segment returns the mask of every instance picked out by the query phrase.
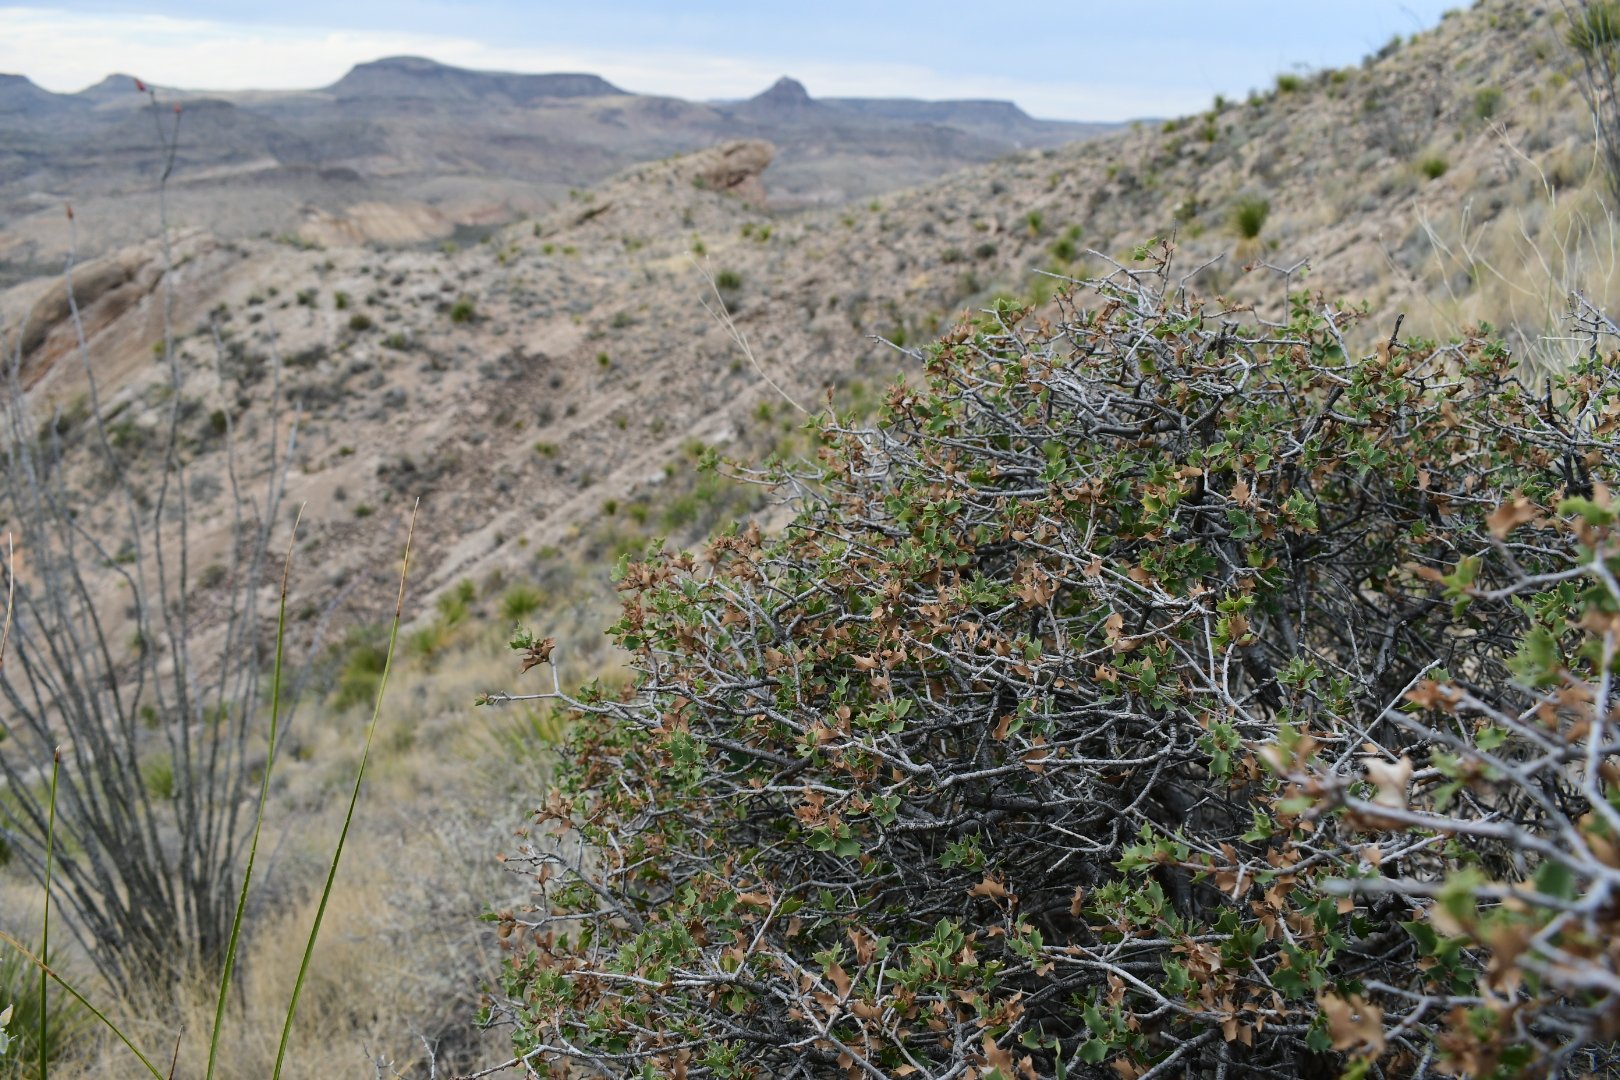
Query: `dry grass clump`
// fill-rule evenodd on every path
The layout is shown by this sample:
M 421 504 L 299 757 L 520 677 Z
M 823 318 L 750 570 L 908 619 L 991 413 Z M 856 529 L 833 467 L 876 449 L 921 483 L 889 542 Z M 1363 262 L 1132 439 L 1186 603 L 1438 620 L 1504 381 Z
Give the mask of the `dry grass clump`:
M 491 934 L 477 917 L 513 887 L 496 859 L 510 823 L 542 795 L 549 769 L 547 748 L 528 727 L 523 740 L 513 739 L 511 715 L 467 714 L 470 701 L 505 677 L 498 641 L 487 633 L 459 643 L 433 672 L 420 663 L 395 673 L 348 847 L 331 896 L 287 1056 L 286 1075 L 314 1077 L 442 1076 L 499 1061 L 503 1040 L 474 1028 L 481 987 L 495 976 Z M 261 850 L 261 875 L 248 911 L 238 968 L 220 1045 L 220 1077 L 260 1080 L 271 1074 L 286 1009 L 343 811 L 342 798 L 357 766 L 363 715 L 308 710 L 293 729 L 290 755 L 279 766 Z M 110 1002 L 92 992 L 93 999 L 151 1056 L 165 1058 L 179 1036 L 179 1076 L 202 1076 L 218 985 L 195 979 L 147 998 Z M 83 1026 L 52 1074 L 65 1080 L 140 1078 L 149 1075 L 110 1034 Z M 37 923 L 38 887 L 12 879 L 0 891 L 10 925 L 24 929 Z

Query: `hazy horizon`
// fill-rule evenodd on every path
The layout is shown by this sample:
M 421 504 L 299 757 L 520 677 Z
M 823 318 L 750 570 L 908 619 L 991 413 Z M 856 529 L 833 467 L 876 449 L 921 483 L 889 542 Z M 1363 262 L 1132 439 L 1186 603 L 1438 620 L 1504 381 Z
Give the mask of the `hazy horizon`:
M 1012 100 L 1034 117 L 1102 121 L 1185 114 L 1205 107 L 1217 92 L 1232 97 L 1269 85 L 1280 72 L 1351 64 L 1391 38 L 1433 26 L 1446 6 L 1437 0 L 1325 0 L 1302 10 L 1278 0 L 1237 0 L 1216 16 L 1190 0 L 1163 0 L 1125 12 L 1095 3 L 1037 20 L 1022 32 L 997 36 L 1001 20 L 984 4 L 889 3 L 875 14 L 850 0 L 830 0 L 812 12 L 751 9 L 732 3 L 696 3 L 674 13 L 651 0 L 629 0 L 611 13 L 500 0 L 454 5 L 428 0 L 389 5 L 367 0 L 335 10 L 296 0 L 265 16 L 240 3 L 207 4 L 192 0 L 154 4 L 93 0 L 52 7 L 0 7 L 0 71 L 18 74 L 53 92 L 76 92 L 118 72 L 186 90 L 311 89 L 331 84 L 356 64 L 399 55 L 424 56 L 455 67 L 524 73 L 589 72 L 632 92 L 705 100 L 733 100 L 759 93 L 784 74 L 802 81 L 813 96 Z

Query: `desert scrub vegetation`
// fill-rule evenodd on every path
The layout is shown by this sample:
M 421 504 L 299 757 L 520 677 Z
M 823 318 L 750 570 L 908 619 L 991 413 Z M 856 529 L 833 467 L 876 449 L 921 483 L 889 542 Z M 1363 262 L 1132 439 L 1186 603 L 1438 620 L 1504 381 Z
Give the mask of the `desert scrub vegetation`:
M 1269 200 L 1258 196 L 1246 196 L 1237 202 L 1232 213 L 1232 221 L 1240 236 L 1245 240 L 1256 240 L 1263 230 L 1271 209 Z
M 307 1063 L 309 1040 L 293 1037 L 300 998 L 325 980 L 309 974 L 372 750 L 405 595 L 415 518 L 406 529 L 397 598 L 363 740 L 333 813 L 342 815 L 308 882 L 278 878 L 277 908 L 300 925 L 282 927 L 275 958 L 293 967 L 273 1002 L 252 998 L 238 961 L 265 937 L 248 910 L 265 911 L 257 858 L 276 767 L 297 694 L 286 674 L 287 600 L 301 513 L 282 513 L 299 414 L 281 404 L 282 366 L 271 353 L 268 413 L 237 430 L 231 408 L 213 409 L 185 392 L 187 368 L 207 364 L 184 349 L 175 331 L 166 187 L 175 159 L 182 109 L 159 110 L 155 92 L 136 81 L 149 100 L 165 158 L 159 181 L 162 337 L 152 348 L 160 370 L 139 403 L 108 406 L 75 301 L 72 231 L 65 285 L 76 348 L 57 362 L 80 368 L 86 388 L 81 405 L 40 425 L 36 415 L 49 400 L 26 392 L 22 345 L 0 360 L 0 862 L 37 883 L 41 926 L 37 947 L 1 930 L 0 990 L 9 1000 L 0 1014 L 3 1043 L 21 1056 L 0 1062 L 0 1075 L 46 1075 L 57 1058 L 68 1068 L 109 1049 L 114 1056 L 88 1071 L 103 1076 L 220 1074 L 231 1021 L 255 1014 L 253 1061 L 238 1052 L 225 1074 L 279 1077 L 290 1062 Z M 127 408 L 153 412 L 148 455 L 131 454 L 115 419 Z M 222 515 L 223 553 L 200 568 L 199 507 L 208 502 Z M 220 383 L 237 357 L 226 345 L 228 310 L 216 306 L 196 334 L 213 337 Z M 229 493 L 195 461 L 204 442 L 222 454 Z M 290 359 L 295 366 L 314 366 L 326 353 L 320 345 Z M 28 917 L 7 892 L 7 926 Z M 166 1074 L 153 1061 L 162 1054 L 175 1061 Z M 285 563 L 270 550 L 286 543 Z
M 512 1024 L 516 1060 L 545 1075 L 575 1064 L 616 1076 L 906 1075 L 1267 1076 L 1549 1075 L 1615 1070 L 1611 1026 L 1620 1012 L 1615 887 L 1620 884 L 1620 749 L 1610 710 L 1620 627 L 1620 512 L 1609 495 L 1620 458 L 1620 372 L 1596 346 L 1617 328 L 1587 311 L 1592 351 L 1550 382 L 1522 382 L 1509 351 L 1492 339 L 1407 340 L 1303 293 L 1278 326 L 1184 294 L 1160 255 L 1058 299 L 1057 319 L 1005 306 L 916 353 L 927 381 L 894 387 L 872 426 L 820 418 L 821 462 L 774 473 L 798 509 L 780 535 L 731 527 L 696 553 L 668 549 L 623 569 L 617 639 L 637 670 L 633 685 L 564 692 L 551 640 L 515 636 L 537 690 L 491 702 L 559 702 L 571 708 L 569 751 L 527 846 L 507 862 L 540 886 L 533 905 L 495 912 L 509 960 L 487 1019 Z
M 260 480 L 255 495 L 238 489 L 228 509 L 234 523 L 222 579 L 204 587 L 224 590 L 227 615 L 208 645 L 198 638 L 194 574 L 188 562 L 193 496 L 187 468 L 182 362 L 168 327 L 158 353 L 168 377 L 150 439 L 160 461 L 153 478 L 118 450 L 81 334 L 77 347 L 88 385 L 86 410 L 75 439 L 39 439 L 14 354 L 0 373 L 0 516 L 26 558 L 26 575 L 6 566 L 11 635 L 0 676 L 4 742 L 0 765 L 8 797 L 0 801 L 0 833 L 14 862 L 43 882 L 54 816 L 58 855 L 54 867 L 71 928 L 97 972 L 121 995 L 149 986 L 170 986 L 200 970 L 218 971 L 224 962 L 247 836 L 243 808 L 255 779 L 249 741 L 263 728 L 270 654 L 257 596 L 271 564 L 270 541 L 281 515 L 287 424 L 274 417 L 255 440 L 239 442 L 228 412 L 221 412 L 219 437 Z M 64 756 L 60 805 L 52 809 L 36 782 L 58 747 Z M 169 762 L 168 798 L 152 798 L 143 764 L 161 758 Z M 83 483 L 86 458 L 97 480 Z

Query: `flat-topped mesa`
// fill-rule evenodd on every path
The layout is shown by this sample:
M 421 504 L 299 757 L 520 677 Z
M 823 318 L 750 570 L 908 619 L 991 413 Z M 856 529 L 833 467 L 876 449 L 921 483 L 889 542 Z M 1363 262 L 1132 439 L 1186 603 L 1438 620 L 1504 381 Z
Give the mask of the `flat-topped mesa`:
M 341 79 L 326 90 L 340 99 L 388 98 L 393 99 L 428 98 L 444 101 L 468 101 L 489 100 L 524 105 L 543 99 L 619 96 L 627 93 L 593 73 L 530 74 L 473 70 L 455 67 L 422 57 L 398 56 L 356 65 Z

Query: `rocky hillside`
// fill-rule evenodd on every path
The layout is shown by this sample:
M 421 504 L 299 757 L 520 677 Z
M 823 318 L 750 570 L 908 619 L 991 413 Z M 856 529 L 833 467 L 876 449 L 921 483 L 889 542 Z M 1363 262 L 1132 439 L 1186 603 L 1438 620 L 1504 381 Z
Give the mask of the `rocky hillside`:
M 383 230 L 443 237 L 436 207 L 376 199 L 327 208 L 285 199 L 304 232 L 277 239 L 209 232 L 186 215 L 185 185 L 206 167 L 187 159 L 177 173 L 170 254 L 158 243 L 155 199 L 112 201 L 145 238 L 74 267 L 75 309 L 59 276 L 0 291 L 0 339 L 28 390 L 30 432 L 68 449 L 84 529 L 115 536 L 90 439 L 89 367 L 111 444 L 144 493 L 156 490 L 164 422 L 177 413 L 187 473 L 195 618 L 218 625 L 232 524 L 226 432 L 237 435 L 236 481 L 263 486 L 263 446 L 296 418 L 287 505 L 305 504 L 291 594 L 296 650 L 317 669 L 277 803 L 296 822 L 268 933 L 256 930 L 255 1001 L 269 1035 L 243 1024 L 240 1045 L 275 1045 L 284 997 L 275 962 L 299 955 L 307 909 L 282 903 L 320 875 L 329 831 L 312 827 L 321 808 L 342 802 L 357 722 L 343 709 L 351 660 L 366 660 L 362 631 L 391 617 L 402 530 L 414 498 L 422 497 L 403 663 L 388 701 L 388 734 L 340 930 L 328 936 L 327 992 L 309 1041 L 333 1046 L 333 1066 L 307 1075 L 363 1075 L 353 1031 L 365 1033 L 367 1059 L 390 1034 L 418 1054 L 416 1032 L 466 1034 L 478 910 L 507 888 L 488 865 L 544 775 L 543 733 L 517 711 L 467 713 L 475 693 L 511 683 L 511 658 L 488 635 L 518 617 L 557 637 L 567 679 L 612 668 L 599 631 L 613 598 L 603 567 L 653 535 L 694 543 L 708 526 L 756 506 L 695 469 L 709 446 L 751 457 L 795 444 L 800 414 L 832 396 L 859 409 L 918 363 L 915 347 L 1001 297 L 1049 298 L 1064 278 L 1135 266 L 1133 248 L 1173 235 L 1176 266 L 1216 320 L 1224 304 L 1280 319 L 1290 289 L 1305 303 L 1366 302 L 1366 318 L 1345 328 L 1351 351 L 1371 351 L 1404 312 L 1403 338 L 1490 321 L 1533 363 L 1557 363 L 1567 289 L 1615 304 L 1615 259 L 1584 111 L 1555 13 L 1489 0 L 1350 69 L 1286 78 L 1251 100 L 1077 144 L 1028 151 L 901 191 L 788 213 L 775 204 L 779 146 L 744 139 L 621 169 L 520 221 L 394 250 L 355 246 Z M 816 100 L 783 83 L 759 100 L 720 107 L 788 132 L 798 111 L 836 119 L 923 106 Z M 500 1034 L 445 1058 L 436 1075 L 505 1058 Z M 161 354 L 167 296 L 183 378 L 173 386 Z M 141 640 L 107 603 L 106 641 L 135 651 Z M 657 110 L 653 100 L 583 97 L 573 107 Z M 65 246 L 70 226 L 54 201 L 35 223 Z M 236 194 L 273 203 L 286 192 L 268 183 Z M 89 93 L 131 107 L 115 84 Z M 96 1062 L 79 1076 L 125 1075 Z M 507 762 L 498 792 L 489 754 Z
M 590 74 L 523 74 L 466 70 L 415 57 L 393 57 L 357 66 L 330 87 L 301 92 L 161 90 L 158 126 L 178 133 L 177 166 L 169 194 L 175 219 L 230 240 L 282 234 L 312 243 L 406 245 L 441 240 L 536 213 L 634 163 L 742 138 L 768 138 L 780 151 L 772 173 L 773 206 L 839 203 L 937 179 L 952 171 L 1029 147 L 1058 145 L 1118 126 L 1033 120 L 1007 102 L 918 102 L 858 99 L 816 100 L 790 78 L 745 102 L 713 104 L 631 93 Z M 51 94 L 20 76 L 0 76 L 0 286 L 57 269 L 65 249 L 59 222 L 63 203 L 79 210 L 81 250 L 93 255 L 147 236 L 153 188 L 166 156 L 135 77 L 114 75 L 77 94 Z
M 1613 299 L 1604 219 L 1591 175 L 1588 127 L 1551 14 L 1490 0 L 1351 69 L 1281 79 L 1271 92 L 1176 121 L 1012 158 L 878 200 L 783 216 L 759 204 L 771 147 L 747 141 L 633 168 L 468 247 L 386 252 L 185 234 L 175 244 L 176 316 L 191 374 L 185 393 L 199 490 L 221 491 L 216 416 L 229 410 L 240 432 L 300 409 L 303 426 L 290 496 L 309 502 L 305 527 L 327 585 L 385 568 L 395 540 L 385 528 L 417 494 L 425 496 L 424 593 L 497 568 L 514 576 L 538 573 L 537 553 L 576 550 L 604 527 L 644 535 L 668 530 L 657 509 L 689 465 L 682 447 L 776 429 L 797 403 L 813 410 L 829 390 L 855 395 L 915 362 L 902 351 L 999 295 L 1049 295 L 1061 275 L 1103 270 L 1149 238 L 1174 236 L 1189 287 L 1280 318 L 1286 289 L 1369 304 L 1369 318 L 1350 332 L 1357 348 L 1390 332 L 1396 312 L 1408 315 L 1405 332 L 1442 334 L 1485 318 L 1521 337 L 1525 350 L 1553 355 L 1566 286 Z M 163 391 L 151 348 L 160 335 L 160 264 L 151 245 L 79 269 L 91 361 L 136 457 L 150 443 Z M 0 305 L 13 332 L 30 306 L 22 367 L 37 399 L 73 414 L 87 398 L 60 292 L 37 285 L 8 292 Z M 748 110 L 836 109 L 779 87 Z M 752 361 L 710 312 L 719 295 L 751 349 Z M 223 503 L 197 502 L 224 529 Z M 379 603 L 391 587 L 383 570 L 373 591 Z M 272 398 L 274 357 L 282 364 L 279 397 Z

